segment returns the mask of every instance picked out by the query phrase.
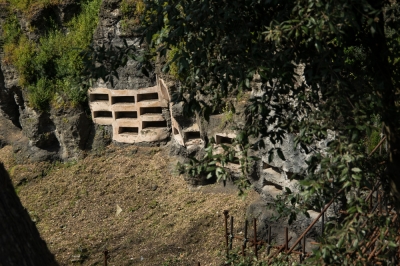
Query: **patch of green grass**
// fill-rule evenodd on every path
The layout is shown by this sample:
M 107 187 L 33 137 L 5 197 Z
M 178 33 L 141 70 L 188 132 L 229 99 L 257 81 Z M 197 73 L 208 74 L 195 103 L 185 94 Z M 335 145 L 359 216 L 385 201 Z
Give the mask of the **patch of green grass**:
M 128 212 L 134 212 L 140 209 L 141 207 L 141 205 L 137 204 L 139 205 L 136 205 L 132 207 L 131 206 L 128 210 Z
M 15 173 L 15 171 L 17 167 L 17 165 L 14 165 L 9 171 L 10 178 L 11 177 L 13 177 Z
M 177 265 L 180 261 L 179 257 L 173 257 L 171 258 L 165 259 L 165 260 L 162 265 L 163 266 L 168 266 Z
M 21 186 L 16 186 L 18 187 L 14 187 L 14 190 L 17 196 L 19 195 L 21 188 Z

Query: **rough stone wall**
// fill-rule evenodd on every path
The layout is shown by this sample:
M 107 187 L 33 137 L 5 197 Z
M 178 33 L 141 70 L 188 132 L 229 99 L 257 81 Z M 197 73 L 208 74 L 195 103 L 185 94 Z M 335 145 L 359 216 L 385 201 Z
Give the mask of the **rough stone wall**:
M 0 117 L 12 121 L 14 126 L 13 131 L 20 131 L 24 137 L 12 142 L 7 136 L 10 132 L 8 127 L 3 127 L 1 139 L 6 144 L 13 144 L 18 160 L 28 159 L 33 161 L 52 160 L 73 160 L 81 158 L 84 149 L 100 149 L 109 142 L 108 135 L 112 135 L 112 130 L 93 124 L 84 106 L 78 106 L 72 107 L 67 105 L 51 106 L 50 112 L 38 112 L 31 108 L 26 93 L 26 88 L 19 87 L 19 77 L 15 68 L 11 65 L 4 62 L 4 54 L 0 53 Z M 138 41 L 138 36 L 133 35 L 129 36 L 121 32 L 120 24 L 121 18 L 119 10 L 120 0 L 103 0 L 99 17 L 99 25 L 94 34 L 94 44 L 98 45 L 110 41 L 115 45 L 121 45 L 124 37 L 130 45 Z M 42 32 L 44 22 L 43 17 L 50 16 L 60 25 L 70 19 L 80 11 L 79 4 L 72 0 L 68 0 L 59 5 L 43 9 L 36 9 L 30 16 L 29 21 L 21 14 L 17 14 L 20 21 L 21 30 L 32 40 L 38 40 Z M 118 69 L 119 79 L 112 89 L 136 89 L 154 86 L 156 82 L 154 72 L 148 78 L 138 70 L 138 63 L 130 60 L 125 68 Z M 4 22 L 7 16 L 6 9 L 0 9 L 0 23 Z M 33 26 L 34 31 L 29 29 L 28 25 Z M 103 85 L 110 88 L 110 84 Z
M 58 107 L 51 106 L 50 112 L 38 112 L 31 108 L 26 93 L 27 88 L 23 88 L 19 86 L 19 77 L 15 68 L 4 61 L 4 54 L 0 53 L 0 116 L 5 119 L 11 120 L 15 128 L 5 127 L 9 130 L 2 130 L 3 136 L 7 144 L 13 145 L 17 160 L 24 160 L 28 159 L 33 161 L 52 160 L 71 160 L 81 158 L 83 149 L 85 148 L 92 126 L 83 107 L 81 106 L 72 107 L 67 105 L 56 106 Z M 43 17 L 50 15 L 57 23 L 61 24 L 75 16 L 80 9 L 79 5 L 72 0 L 68 0 L 57 6 L 52 6 L 48 8 L 34 10 L 30 16 L 29 21 L 21 14 L 16 14 L 19 17 L 21 30 L 32 40 L 38 40 L 42 32 L 44 22 Z M 11 140 L 7 135 L 12 132 L 18 132 L 22 133 L 23 137 Z M 7 15 L 5 11 L 0 13 L 0 23 L 4 22 Z
M 100 12 L 100 19 L 99 24 L 93 36 L 93 43 L 99 46 L 103 44 L 107 45 L 111 44 L 117 46 L 122 46 L 124 39 L 128 45 L 134 45 L 140 54 L 141 48 L 139 44 L 141 37 L 131 31 L 125 31 L 121 26 L 122 21 L 120 7 L 121 0 L 103 0 Z M 155 73 L 149 73 L 149 76 L 144 75 L 141 71 L 138 62 L 130 59 L 127 63 L 126 67 L 117 70 L 119 78 L 115 82 L 114 87 L 109 83 L 104 84 L 100 81 L 93 87 L 105 87 L 109 89 L 119 90 L 134 89 L 132 90 L 143 88 L 151 87 L 156 85 L 156 77 Z

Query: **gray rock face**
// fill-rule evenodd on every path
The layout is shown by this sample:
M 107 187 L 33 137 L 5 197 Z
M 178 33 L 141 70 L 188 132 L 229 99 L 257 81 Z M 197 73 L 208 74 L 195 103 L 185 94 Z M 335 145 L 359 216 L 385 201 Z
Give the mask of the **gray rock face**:
M 92 124 L 89 137 L 88 142 L 86 145 L 86 149 L 98 153 L 102 152 L 108 144 L 109 145 L 112 141 L 112 136 L 113 130 L 112 126 L 106 126 L 102 125 Z
M 100 19 L 99 24 L 93 36 L 93 43 L 99 46 L 103 44 L 107 45 L 111 44 L 118 47 L 122 47 L 124 39 L 128 45 L 134 45 L 139 54 L 141 49 L 139 42 L 139 36 L 130 31 L 129 34 L 121 29 L 121 23 L 120 0 L 105 0 L 102 4 L 100 14 Z M 142 73 L 139 63 L 131 59 L 129 59 L 126 66 L 117 70 L 119 78 L 115 80 L 113 86 L 109 83 L 104 84 L 100 81 L 95 85 L 98 87 L 106 87 L 110 89 L 120 90 L 123 89 L 137 89 L 151 87 L 156 85 L 156 78 L 155 73 L 149 73 L 148 77 Z
M 292 238 L 289 242 L 290 248 L 313 221 L 317 217 L 318 213 L 312 212 L 310 210 L 310 218 L 308 218 L 303 215 L 299 216 L 293 224 L 288 225 L 288 220 L 283 218 L 277 219 L 278 215 L 277 211 L 275 211 L 272 204 L 267 203 L 263 200 L 260 200 L 253 203 L 248 207 L 246 215 L 250 225 L 255 217 L 257 220 L 257 238 L 267 242 L 268 238 L 268 231 L 271 227 L 271 242 L 281 246 L 285 241 L 285 227 L 288 227 L 288 236 Z M 314 242 L 321 233 L 321 222 L 318 222 L 306 235 L 306 252 L 310 252 L 313 248 L 312 242 Z M 250 237 L 253 237 L 253 230 L 249 230 L 250 234 Z M 295 250 L 301 247 L 300 244 Z
M 19 106 L 21 103 L 22 98 L 22 94 L 20 90 L 14 86 L 8 87 L 6 85 L 6 81 L 5 77 L 3 73 L 3 65 L 0 61 L 0 113 L 5 117 L 13 122 L 17 127 L 21 127 L 19 120 Z M 8 69 L 4 67 L 4 69 Z
M 53 151 L 57 151 L 60 147 L 60 145 L 55 135 L 56 128 L 53 122 L 50 118 L 49 114 L 45 113 L 46 112 L 39 113 L 32 109 L 27 106 L 21 114 L 20 120 L 24 133 L 30 140 L 31 145 L 44 149 Z
M 25 157 L 35 161 L 48 160 L 52 160 L 59 159 L 58 153 L 60 149 L 60 144 L 55 134 L 56 127 L 53 122 L 50 118 L 49 114 L 45 113 L 39 113 L 27 106 L 21 111 L 20 122 L 22 127 L 22 131 L 25 136 L 29 139 L 28 146 L 24 146 L 16 145 L 19 147 L 13 147 L 22 153 Z
M 273 145 L 268 139 L 264 139 L 265 144 L 266 148 L 261 151 L 261 155 L 263 163 L 268 163 L 268 153 L 269 149 L 275 147 L 280 148 L 285 156 L 285 160 L 280 159 L 279 156 L 274 156 L 274 160 L 270 165 L 279 168 L 286 172 L 295 173 L 299 173 L 303 171 L 307 168 L 307 164 L 305 162 L 310 155 L 305 153 L 302 149 L 295 147 L 294 140 L 294 136 L 287 134 L 284 139 L 282 144 Z
M 86 144 L 90 135 L 91 125 L 92 124 L 88 117 L 82 108 L 76 107 L 78 108 L 70 108 L 52 109 L 50 113 L 50 117 L 54 124 L 56 129 L 54 132 L 54 134 L 58 141 L 60 148 L 60 152 L 59 152 L 61 160 L 77 159 L 81 158 L 82 154 L 82 150 L 86 149 Z
M 0 117 L 5 122 L 1 124 L 0 137 L 3 143 L 12 144 L 17 155 L 18 160 L 30 159 L 34 161 L 62 159 L 71 159 L 77 157 L 78 150 L 83 148 L 89 134 L 88 127 L 91 124 L 80 107 L 73 113 L 68 111 L 70 126 L 65 125 L 66 120 L 59 117 L 61 114 L 54 110 L 49 113 L 39 113 L 28 107 L 26 96 L 23 92 L 25 90 L 19 86 L 19 76 L 15 68 L 11 64 L 6 64 L 3 60 L 3 54 L 0 53 Z M 46 28 L 42 25 L 47 24 L 50 18 L 56 23 L 60 25 L 68 21 L 80 11 L 80 5 L 72 0 L 68 0 L 59 5 L 53 5 L 47 8 L 42 9 L 40 8 L 32 10 L 28 21 L 22 14 L 16 14 L 19 18 L 21 30 L 26 34 L 30 40 L 38 40 Z M 0 23 L 3 23 L 9 15 L 6 8 L 0 8 Z M 23 134 L 18 138 L 12 138 L 8 137 L 20 131 Z M 16 128 L 8 125 L 4 119 L 11 121 Z

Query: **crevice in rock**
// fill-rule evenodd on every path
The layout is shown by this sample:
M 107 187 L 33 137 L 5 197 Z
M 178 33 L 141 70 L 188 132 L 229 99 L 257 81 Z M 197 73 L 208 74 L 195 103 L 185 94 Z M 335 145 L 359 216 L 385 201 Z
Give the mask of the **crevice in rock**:
M 55 125 L 47 113 L 41 113 L 43 114 L 39 117 L 38 130 L 38 135 L 39 137 L 35 144 L 36 147 L 49 151 L 59 151 L 60 147 L 60 143 L 57 138 L 55 134 L 56 127 Z
M 17 127 L 21 129 L 22 128 L 19 119 L 20 114 L 19 111 L 19 106 L 23 106 L 22 94 L 20 90 L 17 88 L 6 89 L 4 75 L 0 64 L 0 106 L 1 112 L 7 119 L 11 120 L 13 124 Z

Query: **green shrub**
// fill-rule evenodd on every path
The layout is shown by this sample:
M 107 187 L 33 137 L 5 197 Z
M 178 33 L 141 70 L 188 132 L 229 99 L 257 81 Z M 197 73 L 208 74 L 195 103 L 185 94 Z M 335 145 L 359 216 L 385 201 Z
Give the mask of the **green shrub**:
M 381 139 L 380 132 L 377 130 L 373 130 L 370 135 L 369 137 L 368 135 L 367 145 L 368 153 L 372 152 L 373 149 L 377 146 Z
M 82 85 L 81 78 L 81 74 L 83 70 L 83 63 L 80 54 L 91 42 L 94 30 L 98 22 L 98 14 L 102 0 L 90 0 L 82 4 L 81 13 L 69 21 L 66 25 L 68 34 L 58 29 L 54 22 L 50 19 L 48 23 L 49 30 L 46 35 L 41 37 L 37 43 L 32 42 L 24 35 L 20 32 L 18 22 L 16 16 L 11 16 L 6 23 L 3 34 L 5 58 L 5 62 L 14 65 L 19 73 L 20 77 L 20 85 L 28 88 L 28 97 L 32 107 L 43 111 L 48 109 L 54 93 L 64 94 L 73 106 L 74 105 L 86 101 L 86 93 L 88 88 Z M 12 7 L 18 9 L 25 10 L 34 4 L 43 6 L 57 4 L 59 0 L 38 0 L 36 1 L 10 1 Z
M 143 13 L 145 9 L 145 5 L 143 1 L 141 0 L 122 0 L 120 8 L 122 14 L 126 16 L 137 16 L 143 14 Z
M 52 84 L 46 79 L 44 78 L 40 78 L 37 83 L 28 87 L 28 96 L 29 102 L 32 107 L 36 109 L 43 110 L 47 110 L 49 107 L 49 103 L 52 98 L 54 93 Z
M 185 78 L 188 74 L 186 71 L 182 71 L 179 67 L 177 62 L 179 59 L 179 54 L 180 52 L 179 47 L 172 47 L 167 53 L 167 62 L 170 62 L 169 67 L 169 74 L 170 74 L 176 79 L 180 80 L 184 80 Z
M 9 16 L 3 26 L 3 33 L 2 38 L 5 43 L 16 43 L 18 40 L 20 36 L 21 32 L 18 21 L 17 16 L 14 14 Z
M 138 26 L 140 23 L 140 17 L 143 13 L 145 9 L 145 5 L 143 1 L 144 0 L 122 0 L 120 7 L 121 15 L 122 13 L 123 18 L 121 22 L 122 30 L 128 30 L 133 27 Z
M 33 10 L 38 9 L 44 8 L 52 5 L 56 5 L 62 3 L 62 0 L 8 0 L 10 7 L 14 10 L 18 10 L 24 13 L 24 14 L 31 15 Z
M 34 43 L 28 39 L 25 35 L 22 35 L 16 44 L 12 43 L 5 44 L 4 49 L 5 54 L 6 62 L 14 65 L 19 73 L 20 77 L 19 84 L 22 86 L 26 86 L 30 84 L 29 81 L 34 74 L 33 56 L 34 58 L 36 48 Z

